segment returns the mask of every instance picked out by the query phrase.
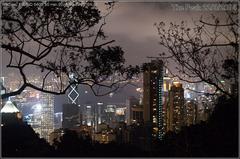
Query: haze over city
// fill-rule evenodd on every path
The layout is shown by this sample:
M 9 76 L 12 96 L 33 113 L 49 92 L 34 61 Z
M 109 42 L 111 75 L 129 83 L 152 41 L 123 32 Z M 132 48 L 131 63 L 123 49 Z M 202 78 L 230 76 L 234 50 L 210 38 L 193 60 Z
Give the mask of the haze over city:
M 186 157 L 235 157 L 239 156 L 238 147 L 238 76 L 239 36 L 236 30 L 239 26 L 237 10 L 239 3 L 235 2 L 230 3 L 210 2 L 102 2 L 93 2 L 89 1 L 80 3 L 67 1 L 42 3 L 30 1 L 26 4 L 21 2 L 1 2 L 2 8 L 3 39 L 1 53 L 1 101 L 2 157 Z M 18 131 L 28 133 L 14 134 Z M 38 149 L 42 150 L 37 153 L 32 152 Z M 34 147 L 29 146 L 32 140 Z M 11 139 L 11 135 L 16 135 L 14 139 Z

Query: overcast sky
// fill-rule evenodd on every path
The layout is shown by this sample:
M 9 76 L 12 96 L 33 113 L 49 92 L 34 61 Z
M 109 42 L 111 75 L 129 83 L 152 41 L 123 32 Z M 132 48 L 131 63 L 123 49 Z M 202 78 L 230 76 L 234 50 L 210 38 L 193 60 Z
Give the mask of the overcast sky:
M 191 26 L 193 20 L 198 20 L 202 16 L 208 17 L 212 12 L 202 10 L 202 11 L 191 9 L 184 9 L 180 11 L 176 7 L 183 7 L 186 5 L 182 3 L 164 3 L 160 2 L 156 3 L 140 3 L 120 2 L 115 5 L 113 12 L 109 16 L 106 21 L 107 24 L 104 28 L 105 34 L 109 36 L 109 40 L 115 39 L 116 41 L 113 45 L 120 45 L 125 52 L 126 64 L 143 64 L 141 63 L 151 61 L 145 57 L 149 56 L 156 56 L 164 50 L 158 43 L 158 36 L 156 27 L 154 27 L 154 23 L 162 21 L 166 23 L 180 23 L 181 21 L 185 21 Z M 5 69 L 7 62 L 6 57 L 2 56 L 1 63 L 4 77 L 8 73 L 14 70 Z M 214 14 L 221 17 L 223 12 L 215 11 Z M 192 7 L 196 6 L 197 4 L 191 3 Z M 58 97 L 58 102 L 62 101 Z
M 151 3 L 141 3 L 119 2 L 115 4 L 113 12 L 109 16 L 106 21 L 107 23 L 104 29 L 105 33 L 109 36 L 109 40 L 113 39 L 117 41 L 113 45 L 120 45 L 125 52 L 126 64 L 140 64 L 151 60 L 146 58 L 148 56 L 156 56 L 164 50 L 158 43 L 158 36 L 156 27 L 154 27 L 154 23 L 162 21 L 166 23 L 172 22 L 175 23 L 180 23 L 181 21 L 185 21 L 191 26 L 193 20 L 198 20 L 200 17 L 202 15 L 206 17 L 210 15 L 211 12 L 203 10 L 202 11 L 186 8 L 187 5 L 192 7 L 200 5 L 201 6 L 207 3 L 178 3 L 174 2 L 168 3 L 159 2 Z M 3 56 L 2 65 L 2 69 L 6 65 L 8 61 Z M 214 15 L 220 15 L 223 13 L 215 10 Z M 13 70 L 3 71 L 3 75 L 8 72 Z M 102 5 L 97 4 L 101 9 Z
M 213 12 L 202 11 L 190 9 L 186 9 L 179 11 L 177 6 L 186 8 L 187 4 L 179 3 L 141 3 L 134 3 L 120 2 L 116 4 L 114 9 L 111 15 L 107 19 L 107 24 L 105 28 L 105 32 L 109 34 L 109 38 L 116 40 L 116 44 L 121 46 L 125 52 L 125 56 L 128 64 L 139 64 L 151 60 L 146 58 L 148 56 L 156 56 L 164 50 L 158 43 L 158 37 L 157 28 L 153 26 L 157 22 L 163 21 L 167 24 L 171 22 L 175 23 L 179 23 L 184 20 L 190 27 L 193 21 L 199 20 L 201 16 L 209 17 L 211 13 L 214 13 L 216 15 L 221 15 L 223 12 Z M 193 3 L 189 6 L 196 6 L 198 5 Z

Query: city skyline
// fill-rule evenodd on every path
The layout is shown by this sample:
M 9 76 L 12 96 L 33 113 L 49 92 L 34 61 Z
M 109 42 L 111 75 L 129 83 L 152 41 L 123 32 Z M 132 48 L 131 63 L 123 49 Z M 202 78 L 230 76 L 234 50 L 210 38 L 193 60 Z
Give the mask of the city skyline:
M 2 10 L 1 18 L 2 24 L 2 32 L 0 77 L 2 149 L 2 156 L 7 157 L 80 157 L 130 157 L 238 157 L 238 115 L 239 37 L 238 32 L 239 22 L 237 18 L 239 3 L 231 2 L 131 2 L 97 2 L 91 1 L 81 2 L 68 0 L 43 2 L 27 1 L 1 2 Z
M 26 121 L 31 125 L 35 125 L 37 129 L 33 129 L 39 133 L 42 138 L 42 131 L 41 126 L 46 120 L 41 121 L 41 116 L 44 115 L 47 117 L 45 111 L 48 109 L 48 104 L 50 101 L 55 104 L 51 106 L 53 111 L 48 111 L 49 115 L 51 116 L 59 114 L 61 119 L 60 123 L 56 123 L 54 121 L 59 119 L 53 119 L 54 125 L 63 126 L 63 128 L 72 128 L 61 124 L 64 120 L 64 112 L 71 107 L 75 107 L 75 111 L 72 112 L 68 118 L 72 116 L 76 116 L 74 112 L 80 115 L 89 114 L 83 120 L 83 117 L 79 116 L 74 125 L 71 126 L 75 127 L 77 125 L 81 124 L 95 127 L 95 119 L 91 117 L 94 109 L 95 115 L 96 116 L 100 115 L 95 109 L 98 109 L 98 103 L 100 103 L 104 106 L 103 111 L 107 111 L 107 106 L 115 106 L 110 110 L 113 114 L 117 113 L 117 109 L 119 106 L 124 108 L 124 117 L 122 121 L 126 123 L 134 123 L 133 118 L 137 118 L 129 116 L 130 114 L 127 115 L 127 111 L 131 111 L 132 104 L 128 105 L 127 103 L 129 98 L 132 96 L 137 99 L 139 104 L 145 105 L 145 108 L 141 111 L 145 112 L 150 106 L 146 106 L 146 93 L 149 92 L 148 87 L 144 86 L 143 81 L 147 79 L 142 77 L 137 79 L 132 83 L 136 86 L 129 85 L 122 88 L 113 93 L 103 97 L 98 97 L 93 94 L 89 88 L 80 86 L 76 89 L 79 94 L 79 98 L 74 105 L 69 99 L 68 94 L 59 96 L 48 94 L 33 90 L 27 89 L 22 95 L 14 97 L 13 96 L 11 100 L 15 101 L 16 105 L 21 111 Z M 163 82 L 159 91 L 163 93 L 159 97 L 162 102 L 161 106 L 158 110 L 162 112 L 160 116 L 163 122 L 165 123 L 161 123 L 162 127 L 161 133 L 164 134 L 171 129 L 173 132 L 173 128 L 168 128 L 167 119 L 170 111 L 168 107 L 174 107 L 176 106 L 171 104 L 167 107 L 167 101 L 171 100 L 171 94 L 169 99 L 168 95 L 171 91 L 170 86 L 173 86 L 180 81 L 174 78 L 169 78 L 166 73 L 166 71 L 164 68 L 164 74 L 162 71 L 162 78 Z M 200 103 L 203 101 L 200 97 L 207 93 L 210 93 L 212 88 L 205 84 L 201 86 L 198 83 L 193 86 L 189 87 L 189 83 L 184 83 L 185 92 L 187 89 L 185 88 L 194 89 L 184 94 L 182 92 L 182 99 L 184 96 L 184 100 L 181 102 L 187 103 L 190 101 L 194 101 L 198 103 L 198 111 L 205 109 L 205 107 L 202 107 Z M 97 121 L 101 121 L 97 124 L 105 123 L 115 127 L 110 120 L 106 118 L 104 119 L 99 118 Z M 207 120 L 207 118 L 200 118 L 205 115 L 199 115 L 198 123 L 201 120 Z M 144 120 L 142 112 L 142 117 L 139 116 L 137 122 L 141 122 L 141 117 L 143 121 Z M 43 97 L 48 97 L 53 98 L 48 102 Z M 151 117 L 150 109 L 147 116 Z M 209 105 L 209 109 L 211 110 L 214 108 Z M 49 139 L 45 134 L 44 138 Z M 193 92 L 197 87 L 199 90 L 195 90 L 196 92 Z M 203 92 L 202 94 L 196 93 L 198 92 Z M 178 126 L 178 132 L 181 126 Z M 14 83 L 14 79 L 10 81 Z M 208 99 L 204 96 L 204 100 Z M 189 109 L 193 109 L 190 105 Z M 87 109 L 91 111 L 87 113 Z M 36 123 L 40 121 L 40 125 Z M 153 89 L 151 94 L 155 91 Z M 76 111 L 79 107 L 79 111 Z M 144 91 L 145 93 L 145 99 L 144 96 Z M 44 110 L 46 106 L 46 110 Z

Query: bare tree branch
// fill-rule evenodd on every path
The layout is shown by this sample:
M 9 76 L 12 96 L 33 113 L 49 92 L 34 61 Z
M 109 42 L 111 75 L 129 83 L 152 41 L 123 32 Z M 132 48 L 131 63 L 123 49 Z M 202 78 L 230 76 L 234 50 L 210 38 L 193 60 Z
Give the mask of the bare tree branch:
M 106 19 L 113 10 L 113 3 L 109 3 L 106 15 L 102 15 L 94 3 L 89 1 L 78 5 L 61 5 L 68 2 L 49 2 L 48 5 L 39 5 L 43 2 L 30 2 L 33 3 L 41 3 L 37 5 L 21 6 L 21 3 L 16 1 L 3 5 L 2 9 L 3 13 L 1 19 L 3 23 L 3 41 L 0 46 L 4 49 L 3 53 L 7 53 L 10 55 L 8 67 L 18 70 L 24 82 L 19 89 L 14 92 L 8 92 L 1 97 L 6 98 L 10 96 L 19 94 L 27 87 L 40 91 L 57 95 L 64 94 L 71 85 L 81 84 L 88 85 L 92 88 L 95 86 L 109 88 L 110 92 L 115 91 L 118 87 L 118 82 L 124 81 L 130 79 L 134 74 L 139 73 L 139 67 L 128 66 L 124 66 L 125 59 L 123 58 L 124 53 L 120 47 L 116 46 L 110 46 L 115 40 L 107 40 L 105 35 L 103 29 L 106 24 Z M 38 77 L 42 77 L 42 81 L 39 81 L 40 85 L 29 81 L 31 74 L 27 72 L 30 67 Z M 46 86 L 50 84 L 55 86 L 54 90 L 49 90 Z M 114 82 L 108 85 L 103 81 Z M 108 80 L 114 76 L 114 81 Z M 96 94 L 102 94 L 98 91 L 93 93 Z
M 175 63 L 178 67 L 175 68 L 177 72 L 169 70 L 171 74 L 181 80 L 193 83 L 198 82 L 205 82 L 215 87 L 217 91 L 219 91 L 224 94 L 230 97 L 235 96 L 229 92 L 227 86 L 234 84 L 237 88 L 238 82 L 238 59 L 235 58 L 239 56 L 238 47 L 239 49 L 239 37 L 237 33 L 238 21 L 233 20 L 237 14 L 231 13 L 232 14 L 227 13 L 226 18 L 226 22 L 220 22 L 218 18 L 214 16 L 206 21 L 203 20 L 203 17 L 200 18 L 199 23 L 194 22 L 195 27 L 189 28 L 183 21 L 180 25 L 176 24 L 170 23 L 168 28 L 166 30 L 166 24 L 163 22 L 156 24 L 160 40 L 159 43 L 167 49 L 168 53 L 160 54 L 160 57 L 165 59 L 167 64 L 171 63 L 171 64 Z M 226 65 L 226 61 L 231 61 L 232 59 L 233 63 Z M 178 74 L 182 74 L 188 77 L 188 78 L 183 77 Z M 223 79 L 227 85 L 222 84 Z M 223 54 L 224 51 L 227 51 L 227 54 Z M 229 71 L 233 73 L 229 75 Z

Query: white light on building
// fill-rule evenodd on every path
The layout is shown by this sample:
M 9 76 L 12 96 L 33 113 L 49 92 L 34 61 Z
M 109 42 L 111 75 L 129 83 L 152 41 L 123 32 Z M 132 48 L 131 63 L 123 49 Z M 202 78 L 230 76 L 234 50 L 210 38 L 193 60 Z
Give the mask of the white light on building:
M 42 108 L 42 105 L 38 103 L 38 104 L 35 105 L 31 108 L 35 110 L 33 111 L 40 112 L 41 112 Z
M 19 111 L 11 101 L 7 101 L 3 108 L 1 109 L 1 113 L 14 113 L 19 112 Z
M 108 95 L 111 97 L 115 94 L 112 92 Z

